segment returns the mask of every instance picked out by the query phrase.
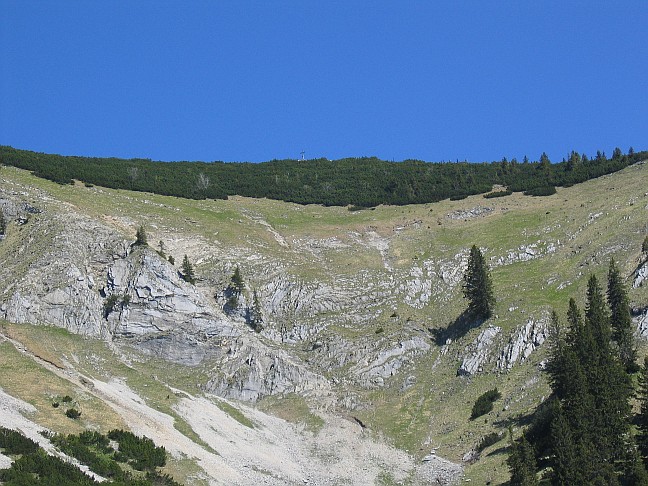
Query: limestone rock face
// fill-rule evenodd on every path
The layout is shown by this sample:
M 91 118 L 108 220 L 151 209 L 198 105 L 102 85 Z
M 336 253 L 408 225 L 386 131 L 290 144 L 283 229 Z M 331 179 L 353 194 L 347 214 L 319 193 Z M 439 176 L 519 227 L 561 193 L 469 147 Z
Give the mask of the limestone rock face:
M 205 386 L 206 390 L 224 397 L 253 402 L 265 396 L 280 394 L 297 393 L 305 397 L 314 392 L 325 393 L 331 390 L 328 381 L 321 376 L 310 371 L 301 363 L 288 355 L 285 351 L 278 349 L 272 349 L 258 342 L 253 342 L 243 337 L 232 342 L 219 368 L 220 373 L 213 377 Z
M 202 295 L 198 289 L 181 279 L 176 269 L 150 249 L 143 248 L 134 250 L 127 258 L 116 261 L 108 268 L 105 291 L 106 296 L 115 295 L 118 299 L 117 311 L 109 314 L 107 319 L 114 334 L 128 337 L 139 336 L 154 332 L 170 333 L 180 330 L 191 333 L 199 333 L 205 337 L 228 336 L 237 336 L 240 332 L 235 324 Z
M 542 319 L 538 320 L 530 319 L 516 333 L 512 335 L 507 345 L 502 352 L 498 364 L 498 368 L 510 370 L 516 362 L 525 362 L 535 349 L 544 343 L 547 338 L 547 319 Z
M 103 300 L 96 283 L 105 280 L 105 266 L 116 258 L 126 257 L 129 245 L 123 238 L 108 229 L 84 217 L 71 213 L 62 227 L 58 221 L 49 218 L 45 211 L 37 217 L 31 217 L 21 230 L 23 237 L 20 241 L 15 242 L 10 250 L 12 254 L 3 264 L 6 274 L 15 276 L 0 298 L 4 301 L 4 318 L 12 322 L 46 324 L 65 328 L 76 333 L 108 338 L 109 332 L 101 312 Z
M 473 375 L 478 372 L 483 371 L 483 365 L 488 362 L 491 356 L 495 339 L 502 329 L 497 326 L 489 326 L 480 332 L 477 338 L 467 348 L 467 354 L 463 357 L 462 362 L 457 372 L 458 375 Z
M 643 285 L 643 284 L 648 278 L 648 261 L 645 262 L 636 270 L 635 275 L 633 282 L 632 287 L 636 289 Z

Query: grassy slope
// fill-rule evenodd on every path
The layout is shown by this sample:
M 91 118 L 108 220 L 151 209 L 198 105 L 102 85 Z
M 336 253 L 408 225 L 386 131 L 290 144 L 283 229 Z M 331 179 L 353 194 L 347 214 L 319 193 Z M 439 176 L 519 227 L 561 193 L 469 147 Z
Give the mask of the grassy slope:
M 640 165 L 570 188 L 558 190 L 558 194 L 540 199 L 517 195 L 487 200 L 477 196 L 458 201 L 403 207 L 379 207 L 374 210 L 351 212 L 343 208 L 298 205 L 236 197 L 226 201 L 193 201 L 155 195 L 77 186 L 62 186 L 36 178 L 23 171 L 1 167 L 1 176 L 16 183 L 39 187 L 83 213 L 101 219 L 134 238 L 134 230 L 140 222 L 145 221 L 151 245 L 162 239 L 179 262 L 182 251 L 197 255 L 199 275 L 210 275 L 218 281 L 219 264 L 209 259 L 210 248 L 237 248 L 246 246 L 308 280 L 327 279 L 332 271 L 339 278 L 351 278 L 364 269 L 380 270 L 384 265 L 377 250 L 353 246 L 347 251 L 325 251 L 322 261 L 314 263 L 307 254 L 282 246 L 259 220 L 265 221 L 290 244 L 298 240 L 336 238 L 351 245 L 353 233 L 372 231 L 390 240 L 389 262 L 396 271 L 405 271 L 422 260 L 450 261 L 474 242 L 485 250 L 486 257 L 496 259 L 523 245 L 554 243 L 559 250 L 538 260 L 493 267 L 492 271 L 498 302 L 492 324 L 503 327 L 504 333 L 554 308 L 563 315 L 571 295 L 582 304 L 587 277 L 593 271 L 604 281 L 609 257 L 614 255 L 624 275 L 629 277 L 639 261 L 641 243 L 647 231 L 645 185 L 648 166 Z M 437 347 L 379 390 L 354 390 L 372 403 L 371 408 L 356 414 L 372 429 L 393 440 L 396 445 L 421 456 L 438 446 L 438 453 L 456 461 L 491 430 L 502 430 L 510 423 L 516 424 L 548 391 L 544 377 L 536 370 L 544 352 L 535 353 L 529 362 L 506 374 L 488 373 L 471 378 L 455 377 L 462 349 L 476 337 L 480 329 L 474 329 L 442 356 Z M 465 306 L 456 287 L 451 295 L 420 310 L 399 304 L 397 318 L 389 318 L 393 309 L 386 309 L 370 329 L 351 330 L 354 339 L 378 339 L 373 330 L 383 326 L 387 335 L 446 326 L 458 316 Z M 101 369 L 89 369 L 95 359 L 81 359 L 81 369 L 91 374 L 127 377 L 129 385 L 149 398 L 152 404 L 166 408 L 167 388 L 152 377 L 158 373 L 175 386 L 195 392 L 196 370 L 170 372 L 165 363 L 137 363 L 133 369 L 114 363 Z M 486 450 L 483 458 L 466 472 L 476 483 L 507 478 L 501 448 L 505 441 Z M 472 402 L 484 391 L 497 385 L 504 396 L 492 413 L 471 423 L 468 419 Z M 480 205 L 494 208 L 488 215 L 465 219 L 449 219 L 448 214 Z M 31 398 L 16 388 L 16 396 L 26 397 L 47 415 L 48 397 L 57 390 L 39 390 Z M 53 352 L 68 355 L 74 352 L 76 337 L 64 336 Z M 647 287 L 630 292 L 633 305 L 648 304 Z M 418 383 L 404 392 L 399 390 L 404 376 L 415 375 Z M 5 366 L 10 367 L 11 358 L 5 358 Z M 50 424 L 44 414 L 43 425 Z

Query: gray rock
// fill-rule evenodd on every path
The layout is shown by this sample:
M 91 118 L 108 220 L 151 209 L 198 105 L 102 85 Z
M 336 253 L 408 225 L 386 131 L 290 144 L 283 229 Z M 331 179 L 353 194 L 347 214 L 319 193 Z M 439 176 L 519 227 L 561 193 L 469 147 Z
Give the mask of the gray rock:
M 459 376 L 473 375 L 479 372 L 483 371 L 483 365 L 490 359 L 495 338 L 500 333 L 501 328 L 497 326 L 489 326 L 480 332 L 477 338 L 466 348 L 467 354 L 463 357 L 462 362 L 457 372 Z
M 634 289 L 638 288 L 643 285 L 644 281 L 648 280 L 648 261 L 640 265 L 639 268 L 635 271 L 635 275 L 632 286 Z
M 536 320 L 530 319 L 510 338 L 509 342 L 502 352 L 497 364 L 498 368 L 509 370 L 517 363 L 522 363 L 526 361 L 531 354 L 535 350 L 544 343 L 547 337 L 547 319 Z

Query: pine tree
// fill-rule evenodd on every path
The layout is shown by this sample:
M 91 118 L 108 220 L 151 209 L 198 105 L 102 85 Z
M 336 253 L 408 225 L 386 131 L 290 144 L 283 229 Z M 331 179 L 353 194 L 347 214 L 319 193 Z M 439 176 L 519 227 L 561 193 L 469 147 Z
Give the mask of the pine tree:
M 185 253 L 183 260 L 181 268 L 182 270 L 181 275 L 182 279 L 189 283 L 194 284 L 196 280 L 193 267 L 189 260 L 187 255 Z
M 463 294 L 469 301 L 468 311 L 475 316 L 486 319 L 490 317 L 495 303 L 495 299 L 490 274 L 484 258 L 480 250 L 474 244 L 471 249 L 467 269 L 464 275 Z
M 141 224 L 137 229 L 136 236 L 136 240 L 134 244 L 134 246 L 144 246 L 148 244 L 147 240 L 147 236 L 144 228 Z
M 608 274 L 608 279 L 607 298 L 611 313 L 610 319 L 613 332 L 612 337 L 618 346 L 619 352 L 619 357 L 627 372 L 635 372 L 639 369 L 636 363 L 637 355 L 629 303 L 627 292 L 621 278 L 620 273 L 615 263 L 614 259 L 611 259 Z

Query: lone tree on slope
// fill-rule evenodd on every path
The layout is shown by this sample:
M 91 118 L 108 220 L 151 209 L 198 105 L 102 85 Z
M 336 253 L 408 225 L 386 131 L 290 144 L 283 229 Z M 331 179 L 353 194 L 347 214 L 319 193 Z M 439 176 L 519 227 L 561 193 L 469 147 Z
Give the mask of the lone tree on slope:
M 187 255 L 185 253 L 183 260 L 181 268 L 182 270 L 181 275 L 182 279 L 189 283 L 194 284 L 196 280 L 194 271 L 193 266 L 189 260 Z
M 482 253 L 474 244 L 470 251 L 468 267 L 464 275 L 463 291 L 464 295 L 469 301 L 468 312 L 475 316 L 486 319 L 491 316 L 495 301 L 490 274 Z
M 136 240 L 134 244 L 134 246 L 145 246 L 148 244 L 147 237 L 144 227 L 140 225 L 137 230 L 136 235 Z

